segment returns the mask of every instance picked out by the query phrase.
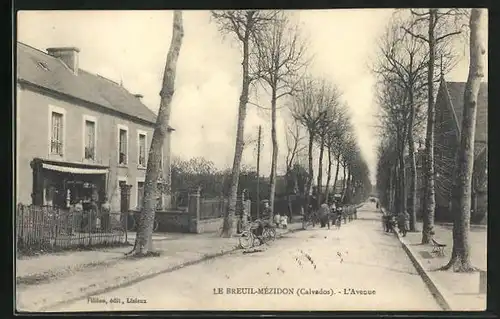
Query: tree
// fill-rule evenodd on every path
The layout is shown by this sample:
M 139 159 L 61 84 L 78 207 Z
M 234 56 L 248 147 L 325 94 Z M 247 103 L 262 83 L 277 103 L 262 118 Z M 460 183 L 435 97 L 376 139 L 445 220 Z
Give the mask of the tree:
M 339 104 L 340 96 L 340 92 L 336 87 L 332 85 L 323 93 L 325 94 L 324 99 L 320 102 L 325 104 L 326 112 L 324 117 L 319 123 L 318 131 L 317 136 L 317 142 L 320 149 L 318 163 L 317 189 L 318 193 L 317 199 L 318 201 L 318 208 L 321 203 L 323 199 L 322 196 L 322 185 L 323 163 L 324 151 L 327 146 L 326 144 L 330 130 L 335 127 L 339 111 L 338 110 L 340 103 Z M 330 171 L 327 173 L 330 174 L 331 170 L 331 156 L 329 156 L 329 165 Z
M 383 131 L 386 135 L 391 132 L 390 136 L 395 138 L 394 144 L 397 152 L 394 154 L 398 160 L 397 165 L 397 178 L 395 181 L 395 201 L 394 211 L 398 211 L 402 212 L 406 210 L 405 179 L 405 165 L 404 152 L 406 141 L 409 119 L 409 114 L 408 91 L 401 85 L 397 85 L 399 78 L 394 75 L 384 77 L 378 84 L 378 99 L 381 112 L 379 117 L 382 122 Z
M 349 122 L 348 121 L 347 129 L 344 133 L 343 139 L 341 140 L 339 152 L 340 154 L 340 165 L 342 165 L 343 171 L 342 184 L 342 188 L 341 195 L 343 199 L 341 200 L 345 201 L 347 192 L 349 175 L 350 175 L 349 169 L 349 165 L 351 160 L 353 156 L 353 153 L 356 148 L 356 142 L 353 130 Z
M 173 26 L 172 37 L 164 71 L 162 87 L 160 94 L 161 97 L 159 110 L 148 156 L 145 180 L 144 195 L 141 215 L 140 217 L 134 249 L 130 252 L 137 256 L 144 256 L 152 253 L 152 237 L 157 197 L 158 185 L 158 180 L 160 177 L 161 149 L 164 141 L 168 133 L 171 109 L 171 102 L 174 94 L 176 70 L 177 63 L 184 33 L 182 19 L 182 11 L 176 10 L 173 15 Z
M 457 153 L 457 174 L 455 174 L 453 191 L 457 200 L 452 200 L 452 210 L 454 215 L 453 234 L 453 247 L 451 259 L 447 265 L 441 269 L 446 269 L 452 268 L 457 272 L 469 272 L 475 270 L 470 261 L 470 246 L 469 242 L 470 224 L 471 198 L 472 180 L 474 157 L 474 146 L 478 95 L 481 83 L 484 76 L 484 56 L 486 52 L 485 43 L 480 31 L 484 16 L 484 9 L 477 9 L 471 10 L 469 26 L 470 28 L 470 57 L 469 72 L 464 94 L 463 119 L 461 124 L 460 143 Z M 458 202 L 458 208 L 453 204 Z
M 396 155 L 395 138 L 391 135 L 395 134 L 393 132 L 381 131 L 381 142 L 378 147 L 378 157 L 376 177 L 377 181 L 377 189 L 381 206 L 393 210 L 395 186 L 393 181 L 395 172 L 394 167 L 396 163 L 397 156 Z
M 266 24 L 273 20 L 274 12 L 270 11 L 244 10 L 229 10 L 225 11 L 212 11 L 212 16 L 222 33 L 234 36 L 240 44 L 242 52 L 242 87 L 239 101 L 237 129 L 236 135 L 235 148 L 232 171 L 228 210 L 224 212 L 224 218 L 221 237 L 231 237 L 236 226 L 235 214 L 240 168 L 244 144 L 244 129 L 251 82 L 259 78 L 250 72 L 251 64 L 250 58 L 250 53 L 255 51 L 254 35 L 258 30 L 262 30 Z
M 276 168 L 278 156 L 278 144 L 276 128 L 277 108 L 278 100 L 294 93 L 298 83 L 298 77 L 301 71 L 306 65 L 304 60 L 305 46 L 299 37 L 298 27 L 291 24 L 286 14 L 282 10 L 275 15 L 272 22 L 265 29 L 260 32 L 255 32 L 256 41 L 257 63 L 256 68 L 261 80 L 270 88 L 271 102 L 271 124 L 272 154 L 270 180 L 270 192 L 269 196 L 271 212 L 271 219 L 274 212 L 274 204 L 276 181 Z
M 435 116 L 434 95 L 436 54 L 438 49 L 446 47 L 446 42 L 452 36 L 460 34 L 461 30 L 450 31 L 448 27 L 447 21 L 451 18 L 455 19 L 462 14 L 459 9 L 446 9 L 446 11 L 434 8 L 431 8 L 422 12 L 410 9 L 411 14 L 415 19 L 413 25 L 424 24 L 427 29 L 427 36 L 415 32 L 409 28 L 403 27 L 406 32 L 415 38 L 425 42 L 428 46 L 427 87 L 427 124 L 425 144 L 424 177 L 425 184 L 423 224 L 422 235 L 422 243 L 427 244 L 431 242 L 434 231 L 433 232 L 435 209 L 435 181 L 434 158 L 434 136 Z
M 338 175 L 340 166 L 341 146 L 344 139 L 347 133 L 350 128 L 347 115 L 346 116 L 345 108 L 338 107 L 336 114 L 337 116 L 335 120 L 329 123 L 329 127 L 327 133 L 326 139 L 328 154 L 328 165 L 327 180 L 325 192 L 325 200 L 328 201 L 329 199 L 329 189 L 331 177 L 331 168 L 333 164 L 333 157 L 335 157 L 336 167 L 335 175 L 333 183 L 333 187 L 334 191 L 338 180 Z
M 306 208 L 309 204 L 309 194 L 312 188 L 313 180 L 313 149 L 315 138 L 319 131 L 321 122 L 323 121 L 327 114 L 327 105 L 324 103 L 325 99 L 325 94 L 328 89 L 326 81 L 322 81 L 310 78 L 306 78 L 301 81 L 298 92 L 293 97 L 291 108 L 291 114 L 297 121 L 307 129 L 308 137 L 308 180 L 306 190 Z
M 292 125 L 286 125 L 286 134 L 285 134 L 287 146 L 287 151 L 285 160 L 286 162 L 286 174 L 290 175 L 291 179 L 287 179 L 287 188 L 289 191 L 289 193 L 298 193 L 298 182 L 296 174 L 293 174 L 293 169 L 299 155 L 307 146 L 302 144 L 305 137 L 302 133 L 301 127 L 296 119 L 292 119 Z
M 413 21 L 406 19 L 399 19 L 396 15 L 389 25 L 385 33 L 382 37 L 379 49 L 380 58 L 374 67 L 374 71 L 378 76 L 380 81 L 389 81 L 391 85 L 399 86 L 407 94 L 409 115 L 406 122 L 401 124 L 405 126 L 404 130 L 408 133 L 400 139 L 399 170 L 401 190 L 406 189 L 405 172 L 405 145 L 404 140 L 407 139 L 408 151 L 408 155 L 410 163 L 410 192 L 409 201 L 410 231 L 415 231 L 416 222 L 417 202 L 417 178 L 414 135 L 415 127 L 417 123 L 416 118 L 418 110 L 420 106 L 421 99 L 424 95 L 424 90 L 427 85 L 425 80 L 428 52 L 423 44 L 417 39 L 411 36 L 402 29 L 402 27 L 413 28 Z M 401 210 L 406 210 L 406 195 L 404 195 L 401 204 Z

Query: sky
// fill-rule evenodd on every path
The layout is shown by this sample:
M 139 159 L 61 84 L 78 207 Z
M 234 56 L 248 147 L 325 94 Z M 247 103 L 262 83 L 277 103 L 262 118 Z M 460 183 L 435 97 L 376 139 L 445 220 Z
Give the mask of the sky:
M 51 47 L 64 46 L 74 46 L 80 49 L 79 58 L 80 68 L 122 83 L 132 94 L 142 94 L 144 104 L 154 111 L 158 111 L 161 82 L 172 31 L 172 11 L 26 11 L 18 13 L 18 40 L 41 50 Z M 203 157 L 214 162 L 218 168 L 229 168 L 233 162 L 239 96 L 241 89 L 241 55 L 237 44 L 232 38 L 221 36 L 207 11 L 183 11 L 183 20 L 185 33 L 178 63 L 174 97 L 172 103 L 171 126 L 176 129 L 172 138 L 172 154 L 181 158 Z M 330 80 L 338 86 L 343 93 L 342 97 L 348 108 L 362 154 L 370 169 L 372 182 L 375 182 L 377 135 L 374 116 L 377 108 L 373 91 L 374 79 L 368 67 L 376 47 L 377 42 L 394 10 L 388 9 L 337 9 L 333 10 L 300 10 L 292 13 L 299 20 L 302 35 L 307 39 L 309 54 L 313 56 L 309 70 L 311 74 Z M 271 158 L 270 113 L 249 104 L 244 137 L 249 142 L 256 139 L 258 126 L 262 125 L 262 144 L 261 171 L 263 175 L 269 175 Z M 278 164 L 278 174 L 284 173 L 286 150 L 285 128 L 288 118 L 284 111 L 280 110 L 277 125 L 279 149 Z M 463 45 L 464 57 L 446 79 L 454 81 L 466 81 L 468 72 L 468 53 Z M 256 167 L 256 143 L 248 143 L 243 155 L 243 164 L 250 167 Z M 263 98 L 258 98 L 258 104 L 267 105 Z

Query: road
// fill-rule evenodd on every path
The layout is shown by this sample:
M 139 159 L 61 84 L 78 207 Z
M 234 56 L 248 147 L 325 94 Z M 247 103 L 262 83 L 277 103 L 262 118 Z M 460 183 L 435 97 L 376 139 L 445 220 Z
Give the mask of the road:
M 245 254 L 241 251 L 140 282 L 132 286 L 122 288 L 90 300 L 83 300 L 62 306 L 52 311 L 63 311 L 196 310 L 377 310 L 383 311 L 414 310 L 440 310 L 395 237 L 382 232 L 380 218 L 373 204 L 367 203 L 358 211 L 358 219 L 337 229 L 326 230 L 318 227 L 290 234 L 266 247 L 264 251 Z

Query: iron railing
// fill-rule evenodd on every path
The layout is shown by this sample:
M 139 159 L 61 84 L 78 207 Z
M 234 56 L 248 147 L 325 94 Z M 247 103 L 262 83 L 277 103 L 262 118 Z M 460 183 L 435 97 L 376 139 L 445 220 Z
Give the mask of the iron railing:
M 39 206 L 18 204 L 16 211 L 16 247 L 18 252 L 42 250 L 47 251 L 73 247 L 92 246 L 121 243 L 126 242 L 126 233 L 125 229 L 127 214 L 116 213 L 116 212 L 105 213 L 98 211 L 78 211 L 58 208 L 50 206 Z

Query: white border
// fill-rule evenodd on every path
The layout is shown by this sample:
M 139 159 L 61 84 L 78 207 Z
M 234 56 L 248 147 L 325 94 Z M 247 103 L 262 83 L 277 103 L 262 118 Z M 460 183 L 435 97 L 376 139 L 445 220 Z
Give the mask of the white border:
M 138 200 L 139 196 L 139 190 L 138 183 L 141 182 L 145 183 L 145 177 L 137 177 L 136 180 L 136 199 L 135 208 L 136 208 L 140 207 L 138 206 L 139 202 Z
M 130 161 L 129 152 L 130 154 L 129 135 L 129 131 L 128 126 L 121 124 L 117 124 L 117 165 L 123 167 L 128 167 Z M 126 155 L 126 164 L 121 164 L 119 163 L 120 155 L 120 151 L 119 153 L 120 147 L 120 130 L 125 130 L 126 132 L 126 142 L 127 146 Z
M 61 158 L 64 159 L 66 155 L 66 110 L 63 108 L 53 105 L 49 104 L 48 107 L 48 151 L 49 157 L 59 157 L 59 155 L 57 154 L 52 154 L 51 152 L 51 148 L 52 126 L 52 113 L 58 113 L 63 115 L 63 122 L 62 143 L 63 145 L 62 150 L 62 154 Z
M 145 169 L 147 164 L 148 156 L 148 136 L 147 131 L 137 129 L 137 167 L 141 169 Z M 145 161 L 146 165 L 141 165 L 139 164 L 140 150 L 140 135 L 144 135 L 145 137 Z
M 98 125 L 96 116 L 92 116 L 85 114 L 82 117 L 82 157 L 83 161 L 89 161 L 93 162 L 97 161 L 97 143 Z M 95 131 L 94 134 L 94 158 L 92 159 L 86 159 L 85 156 L 85 150 L 86 144 L 85 146 L 86 133 L 85 128 L 86 130 L 86 121 L 93 122 Z

